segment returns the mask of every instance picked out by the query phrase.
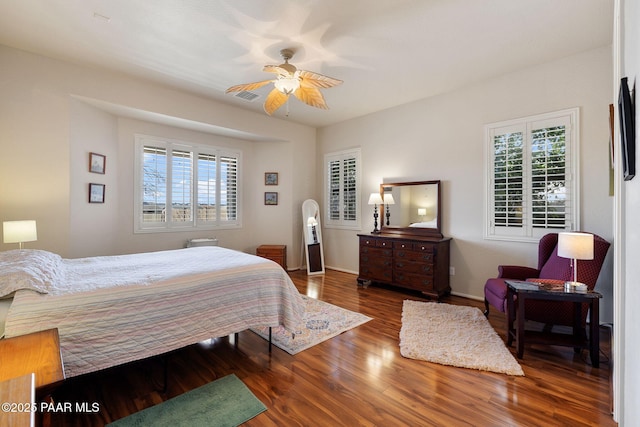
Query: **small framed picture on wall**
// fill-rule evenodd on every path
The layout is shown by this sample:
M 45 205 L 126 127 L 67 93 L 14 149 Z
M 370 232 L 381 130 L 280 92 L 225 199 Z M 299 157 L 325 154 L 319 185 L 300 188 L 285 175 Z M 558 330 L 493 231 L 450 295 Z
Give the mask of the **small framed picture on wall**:
M 264 195 L 264 204 L 267 205 L 277 205 L 278 203 L 278 193 L 276 192 L 265 192 Z
M 265 185 L 278 185 L 278 173 L 276 172 L 266 172 L 265 175 Z
M 105 197 L 105 184 L 89 183 L 89 203 L 104 203 Z
M 89 158 L 89 171 L 93 173 L 105 174 L 106 160 L 106 156 L 99 154 L 91 152 Z

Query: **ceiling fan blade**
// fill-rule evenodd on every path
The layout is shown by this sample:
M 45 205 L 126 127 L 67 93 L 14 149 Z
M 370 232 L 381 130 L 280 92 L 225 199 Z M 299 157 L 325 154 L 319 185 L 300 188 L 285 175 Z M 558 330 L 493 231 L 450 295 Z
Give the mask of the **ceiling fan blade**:
M 284 94 L 278 90 L 274 88 L 268 95 L 265 101 L 264 105 L 264 109 L 266 113 L 270 115 L 274 112 L 286 102 L 288 98 L 288 95 Z
M 328 107 L 320 90 L 315 87 L 306 87 L 301 85 L 293 94 L 301 101 L 311 106 L 322 109 L 328 109 Z
M 333 78 L 309 71 L 303 70 L 299 70 L 299 76 L 301 80 L 301 86 L 309 87 L 324 88 L 328 88 L 340 85 L 344 81 L 337 79 Z
M 264 72 L 269 72 L 277 74 L 284 77 L 290 77 L 291 73 L 287 70 L 278 65 L 265 65 L 263 69 Z
M 225 93 L 235 92 L 239 92 L 244 90 L 249 91 L 257 89 L 266 85 L 274 81 L 275 80 L 265 80 L 265 81 L 236 85 L 231 87 L 227 89 Z

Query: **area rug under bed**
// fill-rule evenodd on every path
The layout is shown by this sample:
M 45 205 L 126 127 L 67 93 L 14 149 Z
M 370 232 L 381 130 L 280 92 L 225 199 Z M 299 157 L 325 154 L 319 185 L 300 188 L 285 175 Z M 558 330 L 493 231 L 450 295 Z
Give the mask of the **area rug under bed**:
M 360 313 L 355 312 L 324 302 L 303 295 L 306 305 L 306 309 L 303 320 L 296 328 L 293 334 L 282 327 L 272 328 L 272 343 L 283 350 L 293 355 L 336 336 L 346 331 L 361 325 L 371 320 L 371 318 Z M 265 339 L 269 338 L 269 327 L 252 328 L 251 330 Z

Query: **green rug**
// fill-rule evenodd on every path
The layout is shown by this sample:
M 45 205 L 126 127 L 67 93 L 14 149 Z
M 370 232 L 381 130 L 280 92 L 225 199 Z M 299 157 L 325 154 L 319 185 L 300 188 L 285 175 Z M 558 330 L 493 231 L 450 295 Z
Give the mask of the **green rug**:
M 118 420 L 108 425 L 112 427 L 149 426 L 157 427 L 200 426 L 213 426 L 218 427 L 237 426 L 245 422 L 263 412 L 267 409 L 261 401 L 257 399 L 244 383 L 232 374 L 217 380 L 156 405 Z

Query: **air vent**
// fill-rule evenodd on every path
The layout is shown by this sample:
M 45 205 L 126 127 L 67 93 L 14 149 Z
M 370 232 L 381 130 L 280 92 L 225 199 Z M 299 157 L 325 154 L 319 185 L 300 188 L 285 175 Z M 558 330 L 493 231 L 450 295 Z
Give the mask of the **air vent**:
M 234 96 L 249 102 L 252 102 L 260 96 L 260 95 L 253 92 L 247 91 L 240 91 Z

